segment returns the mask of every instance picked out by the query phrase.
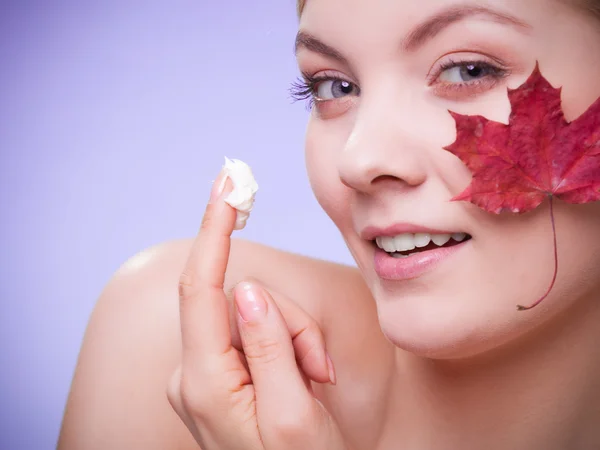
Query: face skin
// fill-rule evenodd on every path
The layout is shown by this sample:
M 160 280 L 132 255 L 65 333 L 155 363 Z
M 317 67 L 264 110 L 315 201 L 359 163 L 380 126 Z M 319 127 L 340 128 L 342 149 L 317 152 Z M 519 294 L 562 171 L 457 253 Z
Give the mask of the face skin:
M 300 30 L 337 51 L 344 61 L 302 43 L 296 49 L 300 70 L 310 76 L 339 78 L 351 84 L 344 94 L 340 81 L 319 83 L 318 92 L 322 100 L 314 105 L 307 130 L 306 157 L 310 180 L 318 201 L 340 230 L 376 300 L 382 330 L 393 344 L 420 356 L 443 359 L 465 358 L 519 342 L 585 303 L 600 301 L 600 203 L 569 205 L 556 200 L 555 207 L 559 261 L 558 279 L 549 297 L 531 311 L 517 312 L 516 304 L 530 305 L 547 290 L 553 273 L 552 233 L 548 203 L 524 215 L 504 214 L 496 217 L 468 203 L 448 201 L 469 185 L 471 174 L 460 160 L 442 148 L 455 141 L 455 123 L 447 110 L 465 114 L 480 114 L 489 119 L 507 123 L 510 110 L 506 88 L 516 88 L 528 78 L 538 60 L 543 75 L 555 86 L 562 86 L 563 109 L 568 120 L 574 120 L 600 96 L 600 22 L 569 4 L 551 0 L 457 2 L 453 0 L 309 0 L 301 16 Z M 429 228 L 469 233 L 473 238 L 448 259 L 416 278 L 399 281 L 382 280 L 374 270 L 374 245 L 359 235 L 369 226 L 385 227 L 399 223 L 408 223 Z M 473 13 L 451 23 L 437 24 L 428 38 L 406 48 L 407 36 L 435 15 L 463 5 L 491 8 L 497 13 Z M 460 74 L 469 61 L 497 68 L 471 78 Z

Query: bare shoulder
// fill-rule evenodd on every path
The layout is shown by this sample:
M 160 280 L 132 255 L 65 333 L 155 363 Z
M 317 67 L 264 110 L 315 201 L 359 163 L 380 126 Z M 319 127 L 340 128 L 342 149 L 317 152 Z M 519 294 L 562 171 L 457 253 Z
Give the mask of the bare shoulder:
M 284 251 L 248 241 L 238 240 L 234 245 L 226 279 L 226 285 L 233 286 L 244 278 L 249 277 L 258 279 L 268 288 L 285 295 L 299 305 L 315 319 L 325 326 L 336 299 L 362 298 L 368 291 L 357 268 Z
M 179 240 L 161 244 L 138 253 L 121 266 L 104 289 L 90 318 L 74 376 L 62 426 L 59 449 L 129 449 L 198 448 L 188 431 L 171 408 L 166 397 L 166 387 L 170 376 L 180 361 L 180 342 L 178 296 L 178 283 L 191 247 L 192 240 Z M 362 279 L 355 268 L 293 254 L 244 240 L 233 240 L 229 265 L 227 270 L 225 288 L 230 289 L 238 282 L 247 278 L 254 278 L 295 301 L 319 322 L 330 315 L 329 308 L 335 298 L 348 298 L 363 292 Z
M 225 279 L 225 290 L 229 291 L 239 282 L 245 279 L 253 278 L 261 281 L 266 287 L 286 295 L 301 306 L 316 319 L 328 317 L 327 306 L 332 304 L 335 298 L 364 298 L 368 291 L 358 270 L 354 267 L 292 253 L 250 241 L 232 238 L 231 253 Z M 123 265 L 112 280 L 121 289 L 126 285 L 138 292 L 147 294 L 139 297 L 144 298 L 154 292 L 166 292 L 177 293 L 177 282 L 186 262 L 192 243 L 191 238 L 163 243 L 137 254 Z M 171 303 L 161 296 L 164 307 L 172 307 Z

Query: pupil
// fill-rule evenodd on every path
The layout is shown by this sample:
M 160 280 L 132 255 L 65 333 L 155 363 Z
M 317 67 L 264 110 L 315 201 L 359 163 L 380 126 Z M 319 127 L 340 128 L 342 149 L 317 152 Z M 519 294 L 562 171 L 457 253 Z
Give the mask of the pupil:
M 346 81 L 342 81 L 341 84 L 341 90 L 344 94 L 348 94 L 352 93 L 352 87 L 350 83 Z
M 472 65 L 466 65 L 463 69 L 463 73 L 469 77 L 473 77 L 474 78 L 482 75 L 483 71 L 483 68 L 479 66 L 470 64 Z

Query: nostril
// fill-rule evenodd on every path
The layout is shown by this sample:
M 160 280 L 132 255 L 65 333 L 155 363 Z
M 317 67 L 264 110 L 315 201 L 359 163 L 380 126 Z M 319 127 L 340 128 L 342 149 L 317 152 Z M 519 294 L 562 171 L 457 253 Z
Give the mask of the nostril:
M 372 180 L 372 184 L 376 184 L 393 182 L 395 183 L 401 181 L 398 177 L 390 175 L 381 175 L 376 177 L 376 178 Z

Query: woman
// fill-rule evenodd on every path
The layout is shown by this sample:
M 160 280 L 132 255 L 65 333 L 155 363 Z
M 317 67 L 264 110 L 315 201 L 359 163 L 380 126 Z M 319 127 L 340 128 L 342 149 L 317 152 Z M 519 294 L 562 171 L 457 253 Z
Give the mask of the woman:
M 554 205 L 560 264 L 555 286 L 541 305 L 528 311 L 516 311 L 515 304 L 531 304 L 551 282 L 553 250 L 548 202 L 528 214 L 490 214 L 469 203 L 448 201 L 468 185 L 472 175 L 460 159 L 444 149 L 456 138 L 456 125 L 448 110 L 506 123 L 510 110 L 506 89 L 521 86 L 537 64 L 552 86 L 562 86 L 563 109 L 568 120 L 578 118 L 600 95 L 600 2 L 569 0 L 422 1 L 312 0 L 299 4 L 300 22 L 296 56 L 304 79 L 294 88 L 296 96 L 313 100 L 305 153 L 311 184 L 322 207 L 337 225 L 357 263 L 358 270 L 229 239 L 236 213 L 222 201 L 232 186 L 226 179 L 224 193 L 215 188 L 196 241 L 164 244 L 133 259 L 116 274 L 99 301 L 88 328 L 66 410 L 59 448 L 68 449 L 388 449 L 600 449 L 600 301 L 600 203 L 573 205 L 558 201 Z M 391 269 L 373 241 L 401 234 L 442 241 L 453 234 L 455 249 L 419 253 Z

